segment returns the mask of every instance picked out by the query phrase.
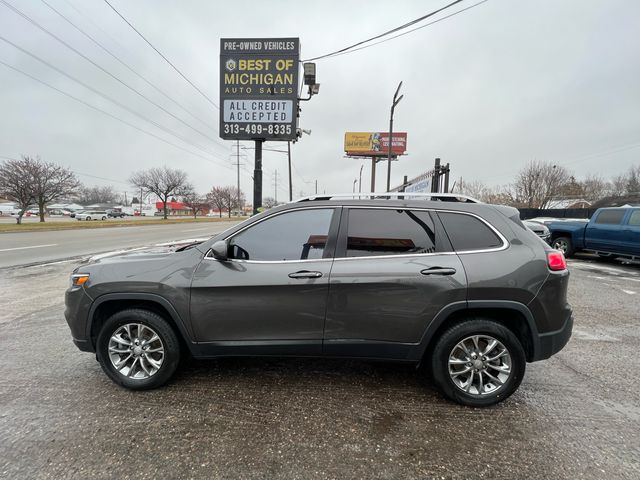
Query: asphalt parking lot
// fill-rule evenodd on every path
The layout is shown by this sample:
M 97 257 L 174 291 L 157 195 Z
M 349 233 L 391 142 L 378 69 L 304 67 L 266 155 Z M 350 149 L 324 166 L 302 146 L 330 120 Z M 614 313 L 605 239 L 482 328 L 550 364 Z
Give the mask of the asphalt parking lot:
M 487 409 L 465 408 L 446 401 L 430 383 L 409 367 L 356 361 L 280 359 L 233 359 L 187 362 L 170 385 L 155 391 L 133 393 L 111 384 L 91 355 L 76 350 L 63 317 L 63 293 L 75 261 L 38 266 L 0 269 L 0 477 L 5 478 L 373 478 L 591 478 L 640 479 L 640 403 L 638 392 L 640 325 L 640 267 L 582 258 L 570 261 L 571 278 L 569 298 L 575 311 L 575 333 L 566 348 L 548 361 L 530 364 L 520 390 L 503 404 Z

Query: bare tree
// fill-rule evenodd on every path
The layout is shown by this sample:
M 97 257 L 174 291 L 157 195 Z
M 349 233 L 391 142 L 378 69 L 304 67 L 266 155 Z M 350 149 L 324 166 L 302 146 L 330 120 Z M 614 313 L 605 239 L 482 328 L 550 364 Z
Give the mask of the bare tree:
M 632 166 L 626 176 L 627 180 L 626 185 L 626 194 L 631 195 L 640 193 L 640 165 L 636 166 Z
M 560 194 L 563 186 L 569 179 L 569 173 L 562 167 L 547 162 L 533 161 L 519 172 L 513 187 L 516 201 L 522 206 L 530 208 L 544 208 L 552 198 Z
M 598 175 L 588 175 L 585 179 L 580 182 L 585 199 L 592 202 L 602 199 L 612 194 L 612 184 Z
M 19 213 L 16 219 L 17 224 L 21 224 L 22 216 L 31 203 L 35 200 L 33 187 L 34 183 L 34 172 L 37 166 L 34 160 L 24 156 L 19 160 L 10 160 L 3 162 L 0 166 L 0 194 L 10 200 L 15 201 L 19 209 Z
M 232 210 L 235 208 L 240 209 L 244 200 L 244 195 L 235 187 L 230 186 L 223 188 L 224 208 L 226 208 L 228 212 L 228 216 L 231 217 Z M 240 198 L 240 202 L 238 201 Z
M 489 187 L 482 182 L 478 180 L 463 183 L 461 189 L 461 193 L 468 195 L 477 199 L 483 202 L 488 202 L 489 199 L 494 196 L 496 192 L 493 187 Z
M 272 208 L 278 205 L 278 202 L 272 197 L 265 197 L 262 202 L 262 206 L 266 209 Z
M 47 203 L 57 200 L 63 197 L 75 195 L 80 183 L 71 170 L 56 164 L 42 161 L 39 157 L 35 159 L 23 155 L 23 159 L 27 159 L 34 165 L 33 172 L 33 195 L 39 209 L 40 222 L 44 222 L 45 207 Z
M 612 184 L 612 191 L 611 193 L 613 197 L 619 197 L 624 195 L 626 191 L 627 183 L 627 178 L 626 174 L 621 174 L 612 178 L 611 182 Z
M 207 201 L 212 208 L 218 209 L 220 218 L 222 217 L 222 212 L 226 205 L 226 198 L 228 195 L 225 191 L 227 187 L 213 187 L 211 191 L 206 196 Z
M 202 212 L 207 209 L 207 204 L 206 199 L 197 193 L 193 184 L 189 183 L 182 188 L 181 193 L 183 203 L 190 209 L 194 217 L 197 218 L 197 214 Z
M 113 186 L 92 186 L 94 187 L 81 186 L 75 200 L 82 204 L 105 203 L 111 203 L 116 201 L 117 195 Z
M 174 169 L 165 166 L 161 167 L 156 167 L 136 172 L 130 177 L 130 183 L 137 188 L 157 196 L 163 204 L 163 218 L 167 220 L 167 203 L 170 196 L 180 194 L 181 190 L 187 183 L 187 173 L 181 170 Z

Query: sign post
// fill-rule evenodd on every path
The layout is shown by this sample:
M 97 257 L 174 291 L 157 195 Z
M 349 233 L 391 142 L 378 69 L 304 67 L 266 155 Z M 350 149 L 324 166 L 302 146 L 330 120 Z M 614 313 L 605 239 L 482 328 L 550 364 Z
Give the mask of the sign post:
M 262 205 L 262 142 L 267 141 L 296 141 L 297 129 L 299 60 L 299 38 L 276 38 L 274 39 L 220 39 L 220 137 L 226 140 L 255 140 L 254 195 L 254 215 Z

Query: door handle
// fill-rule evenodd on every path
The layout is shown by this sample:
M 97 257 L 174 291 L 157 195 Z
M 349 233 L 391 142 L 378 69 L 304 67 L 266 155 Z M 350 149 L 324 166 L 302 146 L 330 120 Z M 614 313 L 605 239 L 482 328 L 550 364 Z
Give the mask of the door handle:
M 289 278 L 296 279 L 314 278 L 318 278 L 322 277 L 322 273 L 318 271 L 308 271 L 304 270 L 302 271 L 295 272 L 288 274 Z
M 420 273 L 423 275 L 452 275 L 456 273 L 456 269 L 454 268 L 442 267 L 432 267 L 430 268 L 421 270 Z

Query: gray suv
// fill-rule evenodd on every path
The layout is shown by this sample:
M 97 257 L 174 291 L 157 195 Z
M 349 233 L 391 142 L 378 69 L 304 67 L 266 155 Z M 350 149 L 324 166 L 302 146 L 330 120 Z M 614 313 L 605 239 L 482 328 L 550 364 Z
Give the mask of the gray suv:
M 424 366 L 446 397 L 466 405 L 487 406 L 505 399 L 515 391 L 523 378 L 526 362 L 546 359 L 563 348 L 572 333 L 572 313 L 566 299 L 569 274 L 564 258 L 523 225 L 515 208 L 477 203 L 468 198 L 439 194 L 420 196 L 406 194 L 377 197 L 318 196 L 278 207 L 251 218 L 208 240 L 165 251 L 135 252 L 94 261 L 75 270 L 67 293 L 65 315 L 76 345 L 83 351 L 94 352 L 108 377 L 118 384 L 131 389 L 150 389 L 166 383 L 174 373 L 184 352 L 201 359 L 229 356 L 292 356 L 343 357 L 403 362 Z

